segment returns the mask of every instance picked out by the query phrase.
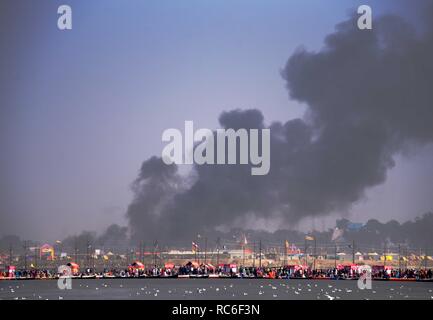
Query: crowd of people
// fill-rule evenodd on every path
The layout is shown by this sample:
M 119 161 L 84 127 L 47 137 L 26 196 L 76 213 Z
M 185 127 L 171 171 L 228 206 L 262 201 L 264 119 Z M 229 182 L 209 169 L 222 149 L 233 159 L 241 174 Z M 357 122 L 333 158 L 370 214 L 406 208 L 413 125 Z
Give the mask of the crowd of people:
M 323 269 L 313 269 L 303 266 L 266 267 L 262 268 L 256 267 L 246 267 L 226 264 L 215 267 L 211 265 L 193 263 L 191 262 L 181 266 L 170 265 L 163 267 L 154 266 L 146 268 L 142 265 L 131 265 L 127 268 L 123 269 L 106 269 L 98 271 L 88 268 L 81 271 L 75 270 L 69 274 L 59 274 L 58 270 L 5 270 L 0 273 L 0 279 L 44 279 L 57 278 L 60 276 L 71 276 L 79 278 L 136 278 L 159 277 L 163 278 L 188 277 L 206 277 L 257 278 L 280 279 L 356 279 L 360 277 L 362 273 L 367 271 L 356 266 L 339 266 L 335 268 Z M 368 271 L 373 279 L 382 280 L 396 279 L 417 280 L 433 280 L 433 273 L 432 269 L 402 269 L 379 267 L 373 267 Z

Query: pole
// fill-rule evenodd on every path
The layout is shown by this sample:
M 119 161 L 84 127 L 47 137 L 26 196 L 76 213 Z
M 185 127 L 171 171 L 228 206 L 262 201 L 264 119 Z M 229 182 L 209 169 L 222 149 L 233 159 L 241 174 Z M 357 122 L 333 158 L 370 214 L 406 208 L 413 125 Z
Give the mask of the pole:
M 335 243 L 334 252 L 334 266 L 336 270 L 337 267 L 337 246 Z
M 158 243 L 156 239 L 154 242 L 153 254 L 154 266 L 156 269 L 156 253 L 157 243 Z
M 37 245 L 34 250 L 34 264 L 35 268 L 37 268 L 39 248 Z
M 427 248 L 425 248 L 424 263 L 424 267 L 426 271 L 427 269 Z
M 196 248 L 197 256 L 197 261 L 200 266 L 200 251 L 198 238 L 199 240 L 200 236 L 198 233 L 197 237 L 196 242 L 197 240 L 196 244 L 197 244 Z
M 90 257 L 89 253 L 90 245 L 89 239 L 87 237 L 86 244 L 86 260 L 87 268 L 91 267 L 90 266 Z
M 242 246 L 243 258 L 243 267 L 245 267 L 245 244 L 244 242 Z
M 143 249 L 142 247 L 143 255 L 143 262 L 142 260 L 144 267 L 145 265 L 145 256 L 146 248 L 146 244 L 143 240 Z
M 352 244 L 352 263 L 355 264 L 355 242 L 353 239 Z
M 399 275 L 401 271 L 401 246 L 399 243 L 398 248 L 398 257 L 399 263 L 398 261 L 399 269 Z
M 305 265 L 308 266 L 307 250 L 307 239 L 305 239 L 305 243 L 304 250 L 305 260 L 304 258 L 305 262 Z
M 60 252 L 58 253 L 60 253 L 59 258 L 60 260 L 62 255 L 63 249 L 63 242 L 60 242 L 59 247 Z
M 75 237 L 74 246 L 74 255 L 75 263 L 78 263 L 77 257 L 78 249 L 77 244 L 77 240 Z
M 144 263 L 143 262 L 143 241 L 140 241 L 139 249 L 140 251 L 139 256 L 140 262 Z
M 260 239 L 259 244 L 259 267 L 261 270 L 262 264 L 262 243 Z
M 314 237 L 314 254 L 313 267 L 313 271 L 314 271 L 316 267 L 316 263 L 317 249 L 317 244 L 316 237 Z
M 24 242 L 24 268 L 27 272 L 27 250 L 28 244 L 26 239 Z
M 13 253 L 12 244 L 10 244 L 9 247 L 9 266 L 12 266 L 13 259 L 12 257 Z
M 386 242 L 384 245 L 384 270 L 386 266 L 386 253 L 387 249 L 386 246 Z
M 220 239 L 218 236 L 217 243 L 217 268 L 219 265 L 219 261 L 220 245 Z
M 419 269 L 417 270 L 421 270 L 423 261 L 422 254 L 422 250 L 420 247 L 418 250 L 418 254 L 419 260 L 420 260 L 417 268 Z
M 207 237 L 205 237 L 205 253 L 204 260 L 204 264 L 207 264 Z
M 255 268 L 256 251 L 256 242 L 254 239 L 253 244 L 253 267 Z

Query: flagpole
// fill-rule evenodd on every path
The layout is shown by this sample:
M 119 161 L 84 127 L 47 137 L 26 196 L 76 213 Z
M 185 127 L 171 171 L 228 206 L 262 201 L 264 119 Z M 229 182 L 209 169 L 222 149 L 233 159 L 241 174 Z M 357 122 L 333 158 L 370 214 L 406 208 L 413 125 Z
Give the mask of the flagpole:
M 254 239 L 253 244 L 253 268 L 255 268 L 256 251 L 256 242 Z
M 259 267 L 261 270 L 262 264 L 262 242 L 260 239 L 259 244 L 259 254 L 260 252 L 259 259 Z
M 34 265 L 35 269 L 37 269 L 38 263 L 38 248 L 39 248 L 37 244 L 36 245 L 34 252 L 34 263 L 35 261 Z
M 26 239 L 24 242 L 24 259 L 25 269 L 27 272 L 27 253 L 28 243 Z
M 74 255 L 75 263 L 77 263 L 78 265 L 77 256 L 78 248 L 77 243 L 77 239 L 75 236 L 74 241 Z
M 401 246 L 399 243 L 398 248 L 398 254 L 399 264 L 398 262 L 399 268 L 399 275 L 400 277 L 401 269 Z
M 305 248 L 304 252 L 305 256 L 305 265 L 308 266 L 307 250 L 307 238 L 305 238 Z
M 219 260 L 220 246 L 220 239 L 218 236 L 217 243 L 217 268 L 219 264 Z
M 204 264 L 208 263 L 207 262 L 207 237 L 205 237 L 205 249 Z
M 334 250 L 335 248 L 334 255 L 334 265 L 336 270 L 337 266 L 337 246 L 335 243 L 335 247 Z
M 156 262 L 157 258 L 156 260 L 157 255 L 156 251 L 158 243 L 158 242 L 156 239 L 154 242 L 154 255 L 153 253 L 154 257 L 153 256 L 154 260 L 154 268 L 156 268 Z
M 313 270 L 315 270 L 316 266 L 316 260 L 317 248 L 316 237 L 314 237 L 314 255 L 313 266 Z
M 141 239 L 139 247 L 140 252 L 139 256 L 140 262 L 143 262 L 143 242 Z
M 9 249 L 9 269 L 11 265 L 12 267 L 13 260 L 13 256 L 12 258 L 13 252 L 12 245 L 10 242 Z
M 245 267 L 245 245 L 242 246 L 243 256 L 243 267 Z
M 197 237 L 196 242 L 197 240 L 196 244 L 197 244 L 196 248 L 197 254 L 197 262 L 200 266 L 200 259 L 199 244 L 198 240 L 200 236 L 198 233 Z

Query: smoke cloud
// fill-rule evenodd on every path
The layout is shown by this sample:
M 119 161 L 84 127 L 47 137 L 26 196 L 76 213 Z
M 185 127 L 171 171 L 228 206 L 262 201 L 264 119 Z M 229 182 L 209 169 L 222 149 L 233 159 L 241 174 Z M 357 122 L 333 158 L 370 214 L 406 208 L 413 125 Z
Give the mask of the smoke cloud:
M 358 30 L 355 16 L 336 26 L 336 32 L 326 37 L 324 49 L 316 53 L 299 48 L 289 59 L 281 74 L 286 83 L 291 99 L 304 103 L 307 109 L 304 118 L 271 123 L 271 167 L 268 176 L 250 176 L 250 166 L 239 165 L 215 166 L 209 165 L 195 166 L 190 176 L 185 178 L 179 175 L 177 167 L 164 165 L 160 158 L 153 157 L 143 163 L 139 176 L 133 184 L 134 199 L 127 212 L 133 240 L 162 238 L 190 239 L 198 233 L 242 222 L 246 224 L 257 219 L 277 218 L 286 223 L 295 223 L 305 217 L 322 215 L 349 210 L 352 205 L 364 197 L 367 189 L 385 182 L 388 170 L 394 166 L 394 157 L 400 152 L 433 142 L 433 59 L 433 12 L 431 7 L 426 19 L 428 27 L 422 34 L 398 16 L 385 16 L 375 19 L 373 31 Z M 259 110 L 235 110 L 221 114 L 219 121 L 223 128 L 266 128 L 264 118 Z

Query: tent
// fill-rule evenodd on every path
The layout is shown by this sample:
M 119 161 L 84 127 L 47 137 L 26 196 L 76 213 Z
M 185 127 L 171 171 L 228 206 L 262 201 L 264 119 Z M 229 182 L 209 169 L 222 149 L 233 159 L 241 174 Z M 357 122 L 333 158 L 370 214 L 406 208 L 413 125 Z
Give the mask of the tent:
M 236 273 L 237 269 L 237 265 L 235 264 L 222 264 L 222 263 L 217 266 L 225 273 L 227 273 L 231 272 Z
M 380 260 L 383 261 L 384 261 L 385 258 L 386 260 L 387 261 L 393 261 L 393 256 L 391 255 L 382 255 L 381 257 L 380 255 Z
M 190 261 L 185 265 L 188 266 L 196 268 L 199 268 L 199 264 L 197 262 L 193 261 L 193 262 Z
M 8 275 L 6 275 L 10 278 L 15 278 L 15 274 L 16 268 L 15 266 L 8 266 L 7 269 Z
M 302 270 L 307 270 L 309 267 L 306 265 L 296 265 L 294 269 L 295 271 Z
M 143 271 L 145 268 L 144 264 L 138 261 L 136 261 L 134 262 L 128 266 L 128 269 L 134 271 Z
M 71 273 L 74 275 L 79 273 L 79 265 L 73 262 L 71 262 L 66 265 L 71 268 Z
M 351 263 L 350 268 L 352 271 L 357 271 L 359 267 L 357 264 L 352 264 Z
M 176 266 L 172 263 L 166 263 L 164 267 L 166 268 L 164 269 L 172 269 Z
M 41 246 L 39 251 L 40 253 L 40 259 L 44 258 L 44 257 L 48 260 L 54 260 L 54 247 L 48 244 L 45 244 Z
M 362 261 L 364 259 L 364 255 L 360 252 L 359 251 L 355 253 L 355 257 L 357 260 L 361 260 Z

